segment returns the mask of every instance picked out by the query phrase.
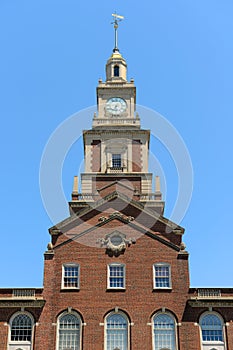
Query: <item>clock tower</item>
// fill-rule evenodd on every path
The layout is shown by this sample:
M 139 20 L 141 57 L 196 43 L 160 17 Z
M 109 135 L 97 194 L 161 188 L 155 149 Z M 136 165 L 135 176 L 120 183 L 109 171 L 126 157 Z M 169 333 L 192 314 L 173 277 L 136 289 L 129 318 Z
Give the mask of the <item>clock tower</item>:
M 126 123 L 129 124 L 135 124 L 136 122 L 134 119 L 136 100 L 136 88 L 134 84 L 134 80 L 127 81 L 127 65 L 125 60 L 119 51 L 114 49 L 113 53 L 107 62 L 106 67 L 106 81 L 102 83 L 101 79 L 97 88 L 97 98 L 98 114 L 99 118 L 93 126 L 101 125 L 100 123 L 108 124 L 112 122 L 116 118 L 118 122 L 114 121 L 118 124 Z
M 106 81 L 100 79 L 97 88 L 97 113 L 94 113 L 92 129 L 83 131 L 83 135 L 85 162 L 85 171 L 81 176 L 82 195 L 78 190 L 78 181 L 76 176 L 74 182 L 74 187 L 70 204 L 70 211 L 76 213 L 80 211 L 83 207 L 101 198 L 105 197 L 108 193 L 117 192 L 127 193 L 129 197 L 140 202 L 144 205 L 162 214 L 164 209 L 164 203 L 161 198 L 160 186 L 158 177 L 155 178 L 154 192 L 152 174 L 148 172 L 149 145 L 150 139 L 150 131 L 141 129 L 140 122 L 140 118 L 136 110 L 136 89 L 133 78 L 128 82 L 127 75 L 127 64 L 119 50 L 117 41 L 118 29 L 118 23 L 121 17 L 115 14 L 114 26 L 115 30 L 115 46 L 111 55 L 106 64 Z

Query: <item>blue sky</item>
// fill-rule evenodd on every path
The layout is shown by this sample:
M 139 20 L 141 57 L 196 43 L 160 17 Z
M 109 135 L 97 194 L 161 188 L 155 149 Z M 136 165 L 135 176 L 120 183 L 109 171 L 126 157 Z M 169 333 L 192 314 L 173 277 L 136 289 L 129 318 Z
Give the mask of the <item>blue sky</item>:
M 121 24 L 119 36 L 119 47 L 127 61 L 129 78 L 134 77 L 137 88 L 137 103 L 157 111 L 169 120 L 184 139 L 192 159 L 194 175 L 194 185 L 192 201 L 182 224 L 186 229 L 184 240 L 190 253 L 191 286 L 233 287 L 232 258 L 233 238 L 231 220 L 232 214 L 233 180 L 232 149 L 233 105 L 232 90 L 233 72 L 232 19 L 233 1 L 146 0 L 142 3 L 130 0 L 109 1 L 47 0 L 22 1 L 2 0 L 0 4 L 0 84 L 1 102 L 0 107 L 1 125 L 1 224 L 0 273 L 1 287 L 41 286 L 43 273 L 43 254 L 50 239 L 47 230 L 52 224 L 45 210 L 40 196 L 39 177 L 40 161 L 45 144 L 56 127 L 72 114 L 96 103 L 95 90 L 99 77 L 105 78 L 105 64 L 113 49 L 113 34 L 111 14 L 116 10 L 126 18 Z M 165 213 L 168 217 L 174 205 L 177 189 L 174 167 L 161 144 L 152 141 L 153 152 L 163 165 L 167 181 L 167 208 Z M 81 157 L 80 145 L 76 144 L 70 151 L 64 164 L 62 175 L 64 191 L 69 201 L 72 188 L 72 178 L 77 172 Z M 54 205 L 56 205 L 56 194 L 54 194 Z M 157 125 L 152 125 L 154 131 Z

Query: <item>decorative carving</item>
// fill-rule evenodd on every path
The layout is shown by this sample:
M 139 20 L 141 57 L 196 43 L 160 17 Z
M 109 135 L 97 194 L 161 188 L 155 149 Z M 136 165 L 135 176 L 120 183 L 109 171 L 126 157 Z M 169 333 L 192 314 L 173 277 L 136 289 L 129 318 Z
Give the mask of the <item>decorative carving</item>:
M 110 214 L 109 213 L 109 218 L 112 218 L 118 216 L 118 217 L 122 217 L 123 219 L 124 215 L 123 214 L 117 211 L 114 212 Z
M 103 222 L 107 220 L 107 217 L 102 216 L 100 217 L 99 217 L 98 221 L 101 222 Z
M 133 239 L 126 239 L 126 235 L 117 231 L 115 231 L 110 234 L 106 235 L 105 238 L 100 238 L 97 242 L 101 244 L 101 247 L 106 247 L 106 252 L 111 256 L 116 255 L 114 256 L 119 256 L 119 255 L 124 253 L 126 247 L 136 243 L 136 239 L 132 238 Z
M 129 222 L 134 220 L 134 217 L 130 216 L 127 216 L 117 211 L 112 213 L 109 215 L 109 218 L 120 217 Z

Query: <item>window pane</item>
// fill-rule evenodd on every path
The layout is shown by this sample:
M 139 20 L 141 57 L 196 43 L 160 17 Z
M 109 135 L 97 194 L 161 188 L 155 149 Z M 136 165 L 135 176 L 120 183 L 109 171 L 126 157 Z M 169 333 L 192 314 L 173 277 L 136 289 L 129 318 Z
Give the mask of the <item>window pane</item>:
M 110 315 L 107 319 L 107 350 L 112 350 L 117 348 L 121 350 L 127 350 L 128 348 L 128 325 L 127 321 L 123 316 L 118 314 Z
M 112 167 L 115 168 L 120 168 L 121 166 L 121 154 L 112 154 Z
M 223 341 L 223 336 L 222 323 L 220 319 L 216 315 L 211 314 L 204 316 L 201 321 L 202 335 L 203 342 L 204 341 Z
M 115 65 L 117 66 L 114 66 L 114 76 L 117 77 L 119 76 L 119 66 Z
M 170 286 L 170 266 L 166 265 L 156 265 L 154 266 L 155 272 L 155 287 L 158 288 L 169 288 Z
M 168 315 L 164 314 L 163 314 L 156 316 L 154 319 L 154 350 L 158 350 L 165 349 L 174 350 L 176 349 L 175 336 L 175 324 L 173 318 Z
M 21 315 L 16 316 L 13 321 L 12 323 L 11 332 L 11 340 L 14 341 L 31 341 L 32 329 L 32 322 L 30 317 L 24 314 L 19 314 Z
M 124 266 L 122 265 L 117 266 L 113 265 L 110 265 L 109 268 L 109 287 L 112 288 L 124 288 Z
M 78 288 L 79 286 L 79 276 L 78 271 L 79 273 L 78 266 L 70 266 L 66 265 L 68 266 L 64 266 L 64 273 L 63 286 L 66 288 Z
M 70 314 L 62 316 L 59 323 L 59 350 L 79 350 L 80 348 L 80 320 L 74 315 Z

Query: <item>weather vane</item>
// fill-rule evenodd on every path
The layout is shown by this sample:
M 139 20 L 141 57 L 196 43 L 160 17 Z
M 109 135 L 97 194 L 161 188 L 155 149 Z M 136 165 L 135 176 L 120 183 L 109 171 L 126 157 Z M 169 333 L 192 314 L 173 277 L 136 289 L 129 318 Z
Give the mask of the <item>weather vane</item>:
M 115 34 L 115 46 L 113 50 L 113 52 L 119 51 L 118 46 L 118 25 L 119 27 L 118 23 L 124 19 L 124 16 L 121 16 L 119 15 L 115 12 L 116 13 L 112 14 L 114 20 L 115 21 L 111 23 L 114 24 Z

